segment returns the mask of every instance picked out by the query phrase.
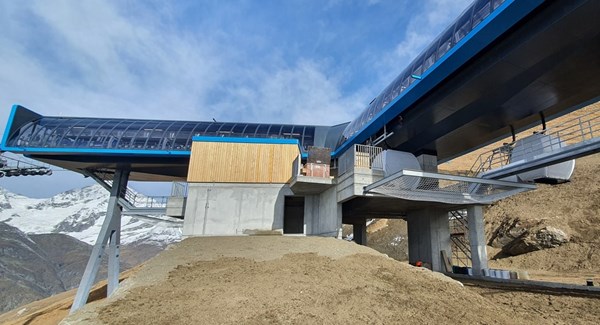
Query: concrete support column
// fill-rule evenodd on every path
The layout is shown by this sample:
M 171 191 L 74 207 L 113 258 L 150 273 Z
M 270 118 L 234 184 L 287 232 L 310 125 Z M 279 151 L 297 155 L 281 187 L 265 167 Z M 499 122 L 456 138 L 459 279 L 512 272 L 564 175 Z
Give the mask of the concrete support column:
M 315 233 L 317 228 L 319 213 L 319 205 L 320 201 L 319 199 L 319 195 L 305 195 L 304 219 L 305 235 L 311 235 Z
M 112 223 L 110 227 L 109 244 L 108 249 L 108 269 L 107 292 L 107 296 L 111 296 L 117 288 L 119 284 L 120 266 L 120 246 L 121 214 L 122 210 L 120 206 L 118 206 L 118 217 L 113 218 Z
M 108 204 L 107 213 L 95 244 L 94 245 L 79 286 L 70 311 L 71 313 L 77 310 L 86 304 L 90 290 L 96 278 L 98 271 L 107 243 L 109 243 L 109 253 L 107 296 L 109 296 L 118 288 L 120 245 L 121 215 L 122 209 L 118 202 L 123 196 L 127 187 L 129 172 L 122 170 L 116 170 L 114 176 L 110 193 L 110 198 Z
M 421 166 L 422 170 L 425 172 L 430 172 L 437 173 L 438 171 L 438 167 L 437 156 L 435 155 L 422 154 L 418 156 L 417 155 L 417 160 Z
M 467 207 L 467 218 L 469 233 L 469 238 L 471 253 L 473 275 L 483 276 L 482 270 L 486 270 L 487 274 L 488 264 L 488 260 L 485 236 L 483 213 L 483 207 L 475 205 Z
M 341 205 L 337 201 L 337 192 L 335 187 L 333 187 L 319 194 L 307 195 L 305 197 L 305 210 L 304 208 L 305 218 L 306 234 L 316 236 L 336 237 L 340 236 L 340 232 L 342 225 L 342 210 Z
M 449 224 L 447 211 L 439 209 L 429 208 L 410 212 L 407 216 L 409 259 L 409 263 L 413 264 L 420 261 L 427 267 L 434 271 L 441 272 L 445 271 L 444 263 L 442 256 L 441 251 L 445 251 L 447 256 L 450 257 L 451 253 Z
M 360 245 L 367 245 L 367 232 L 366 219 L 361 222 L 355 223 L 353 223 L 353 232 L 354 242 Z

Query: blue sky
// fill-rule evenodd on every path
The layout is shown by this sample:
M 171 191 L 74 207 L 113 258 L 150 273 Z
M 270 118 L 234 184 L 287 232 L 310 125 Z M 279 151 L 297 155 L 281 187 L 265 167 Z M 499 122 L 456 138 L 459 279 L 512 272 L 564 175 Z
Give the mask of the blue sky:
M 430 42 L 469 5 L 470 0 L 387 0 L 173 1 L 126 1 L 86 0 L 20 1 L 0 0 L 0 125 L 4 128 L 11 105 L 17 103 L 45 115 L 201 120 L 301 123 L 328 125 L 350 121 Z M 75 187 L 92 183 L 79 175 L 66 172 L 58 172 L 50 177 L 0 179 L 0 186 L 31 196 L 44 197 Z

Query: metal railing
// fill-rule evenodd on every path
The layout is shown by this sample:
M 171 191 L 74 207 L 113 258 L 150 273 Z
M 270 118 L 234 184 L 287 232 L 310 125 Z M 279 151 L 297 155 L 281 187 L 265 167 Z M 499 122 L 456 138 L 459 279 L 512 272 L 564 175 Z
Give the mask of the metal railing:
M 373 146 L 355 144 L 352 149 L 346 151 L 338 160 L 338 175 L 341 175 L 356 167 L 379 170 L 383 170 L 383 159 L 381 154 L 383 150 L 382 148 Z
M 502 146 L 483 153 L 478 157 L 472 166 L 466 176 L 471 176 L 475 177 L 481 173 L 492 169 L 501 167 L 509 163 L 512 150 L 514 143 L 506 143 L 502 145 Z
M 165 209 L 166 207 L 169 196 L 147 196 L 140 194 L 128 187 L 126 187 L 120 196 L 124 202 L 126 208 L 131 210 L 138 209 Z M 114 175 L 112 171 L 97 170 L 88 174 L 91 176 L 108 190 L 112 187 Z
M 508 143 L 496 148 L 481 154 L 472 166 L 469 173 L 470 176 L 476 176 L 489 170 L 499 168 L 507 165 L 512 162 L 523 160 L 540 154 L 560 150 L 569 146 L 591 140 L 597 138 L 600 134 L 600 116 L 595 116 L 598 112 L 593 112 L 571 119 L 557 126 L 541 131 L 512 143 Z
M 126 200 L 130 203 L 136 208 L 166 208 L 169 196 L 146 196 L 138 193 L 134 191 L 127 187 L 124 198 Z
M 411 170 L 402 170 L 397 173 L 364 187 L 364 194 L 379 194 L 414 201 L 438 202 L 450 204 L 489 204 L 520 192 L 535 189 L 535 185 L 528 184 L 461 176 L 426 172 Z

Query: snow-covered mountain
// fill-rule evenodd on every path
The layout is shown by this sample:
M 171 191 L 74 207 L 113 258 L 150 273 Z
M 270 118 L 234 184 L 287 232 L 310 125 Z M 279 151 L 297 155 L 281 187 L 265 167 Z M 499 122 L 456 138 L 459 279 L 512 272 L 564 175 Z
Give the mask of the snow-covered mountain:
M 47 199 L 34 199 L 12 193 L 0 187 L 0 220 L 29 234 L 57 233 L 66 234 L 84 242 L 94 245 L 106 214 L 109 193 L 99 185 L 94 185 L 87 187 L 68 191 Z M 121 243 L 125 245 L 150 244 L 161 246 L 180 240 L 182 223 L 177 220 L 166 217 L 149 219 L 130 216 L 122 216 L 122 224 Z

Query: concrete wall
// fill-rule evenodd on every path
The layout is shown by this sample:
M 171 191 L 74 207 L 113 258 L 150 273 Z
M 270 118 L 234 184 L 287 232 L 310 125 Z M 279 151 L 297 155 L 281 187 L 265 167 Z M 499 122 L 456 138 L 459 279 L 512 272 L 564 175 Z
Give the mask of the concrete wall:
M 166 208 L 166 214 L 167 216 L 176 217 L 183 217 L 185 212 L 186 201 L 186 197 L 174 197 L 172 196 L 168 198 Z
M 354 167 L 342 175 L 337 179 L 337 201 L 342 202 L 346 201 L 354 197 L 363 195 L 364 187 L 382 179 L 384 176 L 383 171 L 377 170 L 373 170 L 368 168 Z
M 413 264 L 419 260 L 434 271 L 441 272 L 445 271 L 443 260 L 441 256 L 441 251 L 444 250 L 449 258 L 451 255 L 451 247 L 448 216 L 447 211 L 439 209 L 424 209 L 411 212 L 407 215 L 409 259 L 409 263 Z
M 183 236 L 226 235 L 239 235 L 259 230 L 274 230 L 283 228 L 284 196 L 293 194 L 287 184 L 246 184 L 224 183 L 190 183 L 189 186 L 183 230 Z
M 304 217 L 306 234 L 309 235 L 338 237 L 342 224 L 342 213 L 341 204 L 338 204 L 337 199 L 337 191 L 335 187 L 333 187 L 319 194 L 313 195 L 307 195 L 305 198 L 305 213 Z

